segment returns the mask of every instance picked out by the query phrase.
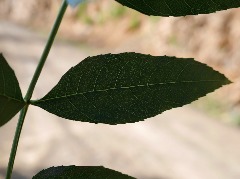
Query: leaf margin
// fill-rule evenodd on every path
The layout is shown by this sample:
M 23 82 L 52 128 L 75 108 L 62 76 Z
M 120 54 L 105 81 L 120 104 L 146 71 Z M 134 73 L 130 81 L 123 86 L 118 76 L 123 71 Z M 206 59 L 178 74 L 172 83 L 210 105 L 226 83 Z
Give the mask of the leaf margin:
M 90 178 L 86 177 L 84 179 L 93 179 L 92 176 L 93 174 L 94 179 L 99 179 L 97 178 L 96 177 L 96 173 L 102 172 L 104 171 L 116 176 L 121 177 L 121 179 L 135 179 L 135 178 L 128 175 L 112 169 L 106 168 L 102 166 L 78 166 L 72 165 L 68 166 L 61 166 L 53 167 L 55 166 L 45 169 L 44 169 L 37 173 L 32 179 L 51 179 L 61 177 L 67 176 L 65 175 L 74 172 L 69 170 L 74 169 L 79 169 L 79 172 L 81 169 L 83 173 L 86 176 L 86 170 L 91 170 L 87 172 L 88 173 L 90 173 Z M 73 176 L 74 178 L 68 176 L 67 178 L 70 179 L 75 179 L 76 176 Z M 54 175 L 54 172 L 58 173 L 58 175 Z M 81 179 L 81 176 L 78 176 L 79 179 Z M 49 175 L 49 176 L 46 175 L 50 174 Z M 61 170 L 63 171 L 58 171 Z M 75 170 L 74 173 L 76 172 Z M 63 173 L 66 172 L 65 174 Z
M 60 80 L 54 88 L 46 95 L 42 98 L 37 100 L 34 100 L 30 101 L 31 104 L 39 107 L 42 108 L 47 111 L 60 117 L 67 119 L 84 122 L 90 122 L 78 119 L 72 119 L 56 114 L 45 109 L 38 104 L 42 101 L 44 101 L 43 99 L 57 86 L 67 73 L 73 69 L 77 66 L 81 64 L 84 60 L 86 60 L 90 58 L 98 57 L 108 55 L 117 55 L 128 54 L 132 54 L 143 55 L 153 57 L 164 57 L 173 58 L 187 60 L 191 60 L 195 62 L 196 63 L 198 63 L 207 68 L 212 70 L 214 73 L 218 73 L 219 75 L 223 76 L 225 80 L 221 86 L 218 87 L 213 90 L 209 91 L 205 94 L 187 103 L 180 105 L 176 107 L 172 107 L 159 113 L 146 118 L 135 121 L 127 122 L 108 123 L 104 122 L 96 122 L 92 121 L 89 123 L 94 123 L 98 124 L 98 123 L 114 125 L 120 124 L 133 123 L 143 121 L 146 119 L 154 117 L 157 115 L 161 114 L 161 113 L 172 109 L 175 108 L 181 107 L 188 104 L 192 103 L 192 102 L 197 100 L 200 98 L 205 96 L 209 93 L 213 92 L 219 88 L 225 85 L 232 83 L 231 81 L 227 79 L 224 75 L 203 63 L 196 61 L 192 58 L 179 58 L 171 56 L 154 56 L 132 52 L 123 52 L 125 53 L 115 54 L 103 54 L 91 57 L 88 57 L 75 66 L 73 67 L 69 70 L 62 76 Z
M 22 96 L 22 93 L 16 75 L 14 71 L 8 63 L 2 53 L 0 53 L 0 64 L 2 67 L 1 73 L 2 75 L 0 79 L 2 79 L 3 84 L 2 88 L 3 92 L 0 91 L 0 99 L 1 99 L 0 103 L 5 103 L 5 107 L 4 104 L 0 112 L 0 127 L 1 127 L 10 121 L 26 104 Z M 8 94 L 6 94 L 4 93 L 6 86 L 6 75 L 8 75 L 7 77 L 9 78 L 7 82 L 10 83 L 10 80 L 14 85 L 14 86 L 15 92 L 14 97 Z M 11 109 L 14 111 L 7 111 L 7 114 L 6 111 L 8 107 L 12 105 Z M 7 107 L 6 105 L 8 103 L 11 102 Z M 13 86 L 13 85 L 11 86 L 12 88 Z M 8 88 L 10 87 L 8 86 L 7 86 Z M 6 98 L 5 100 L 3 99 Z
M 190 6 L 185 0 L 181 3 L 183 4 L 176 4 L 177 9 L 178 8 L 184 6 L 188 9 L 188 12 L 184 13 L 172 10 L 172 6 L 169 4 L 164 0 L 154 0 L 155 2 L 156 3 L 158 1 L 164 1 L 166 2 L 161 4 L 160 8 L 164 7 L 162 5 L 165 5 L 165 11 L 167 8 L 168 13 L 163 13 L 154 9 L 157 5 L 155 4 L 156 5 L 151 6 L 147 4 L 145 0 L 141 0 L 143 1 L 141 3 L 145 5 L 149 11 L 144 10 L 143 11 L 139 5 L 139 1 L 137 0 L 131 0 L 131 2 L 130 2 L 127 0 L 114 0 L 117 2 L 122 5 L 139 12 L 145 15 L 152 16 L 171 17 L 178 17 L 192 15 L 198 15 L 216 13 L 222 11 L 228 10 L 240 7 L 240 1 L 238 0 L 237 0 L 238 2 L 230 0 L 226 0 L 228 1 L 228 4 L 227 5 L 221 2 L 220 1 L 222 7 L 220 8 L 216 8 L 216 6 L 219 7 L 220 5 L 215 2 L 212 1 L 211 3 L 215 5 L 215 7 L 211 6 L 208 3 L 210 2 L 206 1 L 203 5 L 199 6 L 200 5 L 196 6 L 198 8 L 204 5 L 206 6 L 210 6 L 208 8 L 206 7 L 202 8 L 199 13 L 198 11 L 196 11 L 200 9 L 195 9 Z M 206 11 L 206 9 L 209 9 L 209 11 Z

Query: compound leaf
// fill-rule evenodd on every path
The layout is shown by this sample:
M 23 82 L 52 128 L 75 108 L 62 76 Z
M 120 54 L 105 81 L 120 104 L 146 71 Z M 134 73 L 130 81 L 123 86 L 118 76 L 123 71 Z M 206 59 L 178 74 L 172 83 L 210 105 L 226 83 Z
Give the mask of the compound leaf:
M 22 97 L 22 94 L 20 89 L 19 84 L 14 72 L 8 64 L 2 54 L 0 54 L 0 126 L 2 126 L 6 123 L 14 116 L 24 107 L 25 103 Z
M 36 101 L 32 101 L 32 104 L 40 107 L 52 113 L 64 118 L 85 122 L 113 124 L 130 123 L 137 122 L 161 113 L 169 109 L 182 106 L 189 103 L 226 84 L 230 83 L 228 79 L 223 75 L 202 63 L 189 59 L 179 59 L 175 57 L 159 56 L 153 56 L 135 53 L 124 53 L 120 54 L 109 54 L 92 57 L 87 58 L 77 65 L 69 70 L 61 79 L 57 85 L 43 98 Z
M 122 4 L 123 5 L 136 10 L 142 13 L 147 15 L 162 16 L 184 16 L 188 15 L 207 14 L 212 13 L 217 11 L 226 10 L 232 8 L 236 8 L 240 7 L 240 0 L 115 0 L 118 2 Z
M 134 178 L 116 171 L 102 167 L 103 166 L 60 166 L 58 167 L 53 167 L 43 170 L 33 177 L 33 179 L 56 179 L 60 178 L 65 179 L 65 178 L 70 179 L 134 179 Z

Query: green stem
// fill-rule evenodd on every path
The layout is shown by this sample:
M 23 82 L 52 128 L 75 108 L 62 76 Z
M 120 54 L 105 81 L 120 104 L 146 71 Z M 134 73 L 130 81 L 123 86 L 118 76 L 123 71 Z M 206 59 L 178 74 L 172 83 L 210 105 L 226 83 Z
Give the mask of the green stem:
M 27 103 L 23 109 L 21 110 L 14 138 L 11 151 L 7 170 L 6 179 L 10 179 L 12 174 L 13 167 L 16 155 L 18 145 L 23 125 L 29 105 L 29 101 L 31 98 L 35 87 L 40 75 L 47 58 L 53 43 L 58 30 L 66 10 L 68 5 L 66 1 L 67 0 L 63 0 L 63 2 L 60 9 L 50 34 L 46 45 L 39 62 L 31 81 L 28 90 L 24 99 Z
M 31 98 L 38 79 L 40 75 L 47 58 L 56 35 L 60 25 L 65 12 L 67 7 L 67 3 L 66 0 L 64 0 L 61 7 L 55 22 L 51 32 L 48 39 L 47 43 L 43 52 L 39 63 L 37 67 L 31 82 L 26 95 L 24 99 L 27 101 L 29 101 Z
M 20 136 L 22 129 L 22 128 L 24 121 L 28 108 L 29 105 L 27 104 L 21 111 L 20 113 L 19 120 L 17 125 L 15 134 L 13 142 L 10 156 L 7 170 L 6 179 L 10 179 L 11 177 L 14 163 L 16 154 L 19 141 Z

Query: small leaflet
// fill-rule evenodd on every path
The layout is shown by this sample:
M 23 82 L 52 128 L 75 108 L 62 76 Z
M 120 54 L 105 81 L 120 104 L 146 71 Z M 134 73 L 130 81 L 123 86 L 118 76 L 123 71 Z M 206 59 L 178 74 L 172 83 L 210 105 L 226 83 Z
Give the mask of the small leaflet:
M 77 5 L 84 1 L 85 0 L 67 0 L 68 4 L 72 7 L 76 7 Z
M 72 120 L 95 123 L 101 123 L 114 125 L 138 122 L 148 118 L 153 117 L 167 110 L 188 104 L 224 85 L 231 83 L 224 75 L 203 64 L 192 59 L 186 59 L 174 57 L 160 56 L 154 56 L 132 53 L 110 54 L 100 55 L 93 57 L 89 57 L 84 60 L 64 74 L 56 86 L 46 95 L 42 99 L 31 101 L 31 104 L 38 106 L 60 117 Z

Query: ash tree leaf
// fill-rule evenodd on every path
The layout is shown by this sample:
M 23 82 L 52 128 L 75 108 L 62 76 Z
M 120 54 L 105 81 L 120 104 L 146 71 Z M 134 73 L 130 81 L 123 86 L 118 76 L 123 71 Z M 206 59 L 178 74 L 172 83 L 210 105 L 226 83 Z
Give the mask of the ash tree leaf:
M 33 177 L 33 179 L 60 179 L 58 178 L 65 179 L 134 179 L 134 178 L 116 171 L 102 167 L 103 166 L 59 166 L 57 167 L 53 167 L 43 170 Z
M 24 108 L 25 103 L 22 97 L 22 94 L 20 89 L 19 84 L 14 72 L 8 64 L 2 54 L 0 54 L 0 126 L 2 126 L 7 123 L 10 119 L 18 113 L 20 109 Z
M 184 16 L 188 15 L 207 14 L 212 13 L 217 11 L 226 10 L 232 8 L 236 8 L 240 7 L 240 0 L 115 0 L 118 2 L 123 5 L 136 10 L 142 13 L 147 15 L 160 16 Z
M 120 54 L 109 54 L 96 56 L 87 58 L 77 65 L 69 70 L 61 79 L 57 85 L 45 96 L 42 99 L 30 102 L 33 104 L 40 107 L 58 116 L 68 119 L 86 122 L 96 123 L 117 124 L 138 122 L 147 118 L 152 117 L 172 108 L 179 107 L 189 103 L 226 84 L 230 83 L 228 79 L 223 75 L 202 63 L 189 59 L 179 59 L 175 57 L 161 56 L 153 56 L 135 53 L 122 53 Z

